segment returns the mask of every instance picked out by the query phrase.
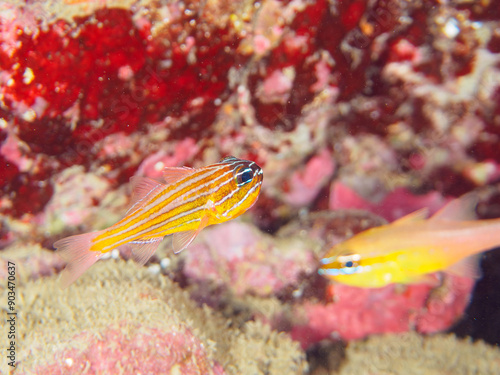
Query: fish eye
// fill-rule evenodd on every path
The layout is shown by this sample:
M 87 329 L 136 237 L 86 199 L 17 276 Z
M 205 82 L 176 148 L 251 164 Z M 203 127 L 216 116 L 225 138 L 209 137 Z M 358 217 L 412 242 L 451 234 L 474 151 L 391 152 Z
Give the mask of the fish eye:
M 352 270 L 359 266 L 360 257 L 359 254 L 355 254 L 349 253 L 348 254 L 344 254 L 339 256 L 337 260 L 338 260 L 340 267 L 346 269 L 350 269 Z
M 346 267 L 350 268 L 354 266 L 354 262 L 352 261 L 348 261 L 343 265 Z
M 243 186 L 253 180 L 254 174 L 253 170 L 251 168 L 247 167 L 248 168 L 239 168 L 236 172 L 235 176 L 236 182 L 238 186 Z

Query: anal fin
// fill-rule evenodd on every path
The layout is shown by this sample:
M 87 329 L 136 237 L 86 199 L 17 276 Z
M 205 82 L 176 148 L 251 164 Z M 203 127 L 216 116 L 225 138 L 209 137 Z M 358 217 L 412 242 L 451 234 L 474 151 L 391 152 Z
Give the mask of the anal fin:
M 140 240 L 133 241 L 129 243 L 132 248 L 132 258 L 140 265 L 144 265 L 151 257 L 154 254 L 163 238 L 164 237 L 158 237 L 160 238 L 155 238 Z

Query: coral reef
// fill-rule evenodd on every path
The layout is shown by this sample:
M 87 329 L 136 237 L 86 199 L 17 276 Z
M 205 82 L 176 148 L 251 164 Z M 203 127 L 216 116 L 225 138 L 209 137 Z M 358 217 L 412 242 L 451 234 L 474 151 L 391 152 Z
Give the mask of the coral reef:
M 263 234 L 248 224 L 233 221 L 224 226 L 208 228 L 202 239 L 192 246 L 184 256 L 183 274 L 192 282 L 201 283 L 211 282 L 215 286 L 222 285 L 235 295 L 240 296 L 247 294 L 262 296 L 269 296 L 279 294 L 285 287 L 297 284 L 300 273 L 311 273 L 316 270 L 317 264 L 309 245 L 295 238 L 276 240 L 272 237 Z
M 254 214 L 267 213 L 266 218 L 257 220 L 261 228 L 275 230 L 302 208 L 321 209 L 339 207 L 338 186 L 344 186 L 366 200 L 388 203 L 383 198 L 395 189 L 440 200 L 439 196 L 459 195 L 475 187 L 487 185 L 499 177 L 499 161 L 491 140 L 497 138 L 498 46 L 495 18 L 484 17 L 488 12 L 486 5 L 455 7 L 451 4 L 403 3 L 396 1 L 366 2 L 281 2 L 270 0 L 257 3 L 219 1 L 203 5 L 196 2 L 163 4 L 150 1 L 94 1 L 70 2 L 60 0 L 43 3 L 1 3 L 0 93 L 2 98 L 0 130 L 0 164 L 2 172 L 0 210 L 7 223 L 1 238 L 8 243 L 13 234 L 25 237 L 35 234 L 49 238 L 55 234 L 45 209 L 57 196 L 58 176 L 68 168 L 80 167 L 115 191 L 135 173 L 157 176 L 163 165 L 208 164 L 229 153 L 258 161 L 267 171 L 268 181 Z M 33 216 L 40 225 L 28 232 L 18 231 L 14 222 L 32 221 Z M 95 191 L 94 207 L 106 200 L 106 192 Z M 95 222 L 85 214 L 80 225 L 90 227 Z
M 327 338 L 340 338 L 346 340 L 357 339 L 379 333 L 403 332 L 414 331 L 425 333 L 441 332 L 452 326 L 462 315 L 468 304 L 475 280 L 453 276 L 446 276 L 442 286 L 436 289 L 426 285 L 415 285 L 407 286 L 393 285 L 375 290 L 363 289 L 342 285 L 332 285 L 328 287 L 328 292 L 331 297 L 331 301 L 324 303 L 307 302 L 302 306 L 297 306 L 295 312 L 298 322 L 291 332 L 292 337 L 300 342 L 306 348 L 315 343 Z M 300 325 L 301 317 L 305 323 Z
M 442 195 L 435 191 L 422 195 L 414 195 L 408 189 L 402 188 L 398 188 L 385 196 L 381 202 L 372 202 L 361 197 L 352 189 L 340 182 L 336 182 L 331 185 L 329 208 L 333 210 L 346 209 L 362 209 L 376 214 L 384 218 L 389 221 L 393 221 L 417 210 L 424 207 L 429 209 L 430 214 L 434 214 L 438 210 L 443 207 L 447 200 Z
M 25 245 L 14 245 L 0 252 L 0 280 L 5 283 L 8 278 L 7 266 L 9 261 L 15 262 L 17 271 L 17 281 L 25 282 L 43 277 L 51 276 L 57 274 L 65 265 L 63 260 L 52 252 L 47 251 L 37 243 Z
M 238 328 L 228 326 L 228 322 L 206 307 L 198 308 L 181 289 L 168 279 L 154 274 L 130 262 L 109 260 L 100 262 L 70 289 L 60 290 L 55 277 L 19 282 L 18 287 L 18 317 L 19 341 L 16 374 L 32 373 L 39 374 L 87 373 L 96 374 L 121 372 L 126 373 L 237 374 L 267 373 L 272 374 L 302 374 L 307 368 L 304 355 L 296 344 L 283 334 L 272 332 L 269 327 L 257 322 L 249 322 Z M 27 280 L 23 270 L 19 267 L 20 280 Z
M 462 316 L 468 304 L 475 283 L 473 279 L 443 274 L 441 285 L 437 287 L 428 285 L 392 285 L 378 289 L 365 289 L 324 282 L 315 274 L 318 254 L 323 252 L 322 247 L 346 236 L 342 231 L 357 232 L 382 221 L 364 212 L 317 212 L 309 218 L 304 217 L 297 223 L 290 223 L 275 236 L 269 236 L 261 233 L 249 225 L 234 221 L 224 226 L 208 228 L 198 242 L 184 254 L 180 271 L 190 287 L 190 291 L 195 299 L 210 304 L 215 307 L 232 306 L 234 310 L 246 310 L 249 315 L 270 323 L 276 329 L 285 330 L 306 349 L 323 339 L 332 338 L 351 340 L 381 333 L 417 331 L 423 333 L 439 332 L 448 329 Z M 274 295 L 282 300 L 281 306 L 274 306 L 270 311 L 264 307 Z M 245 299 L 245 294 L 258 297 L 250 301 Z M 365 228 L 359 226 L 362 222 Z
M 449 373 L 462 375 L 485 374 L 497 374 L 500 363 L 500 350 L 479 341 L 474 343 L 469 340 L 459 340 L 453 335 L 438 335 L 423 337 L 414 333 L 397 335 L 374 336 L 366 341 L 352 342 L 347 346 L 345 354 L 346 359 L 345 365 L 341 366 L 340 371 L 334 373 L 339 375 L 362 374 L 384 375 L 389 374 L 401 375 L 434 374 L 444 374 Z M 318 371 L 313 371 L 312 374 L 322 374 Z
M 361 230 L 389 221 L 427 205 L 433 212 L 454 197 L 475 189 L 484 193 L 477 210 L 480 217 L 500 217 L 500 150 L 497 145 L 500 134 L 500 13 L 495 2 L 445 2 L 297 0 L 227 1 L 78 0 L 22 1 L 0 2 L 0 247 L 3 259 L 16 259 L 22 284 L 23 342 L 20 346 L 20 372 L 66 371 L 60 365 L 79 367 L 96 357 L 88 371 L 109 372 L 106 359 L 134 351 L 151 359 L 146 366 L 122 355 L 124 368 L 146 372 L 163 363 L 171 373 L 300 373 L 306 369 L 302 351 L 285 336 L 270 329 L 290 332 L 311 353 L 321 339 L 332 338 L 355 339 L 377 333 L 414 330 L 432 332 L 449 329 L 463 314 L 474 286 L 472 280 L 447 277 L 437 290 L 425 286 L 389 287 L 375 292 L 330 284 L 316 274 L 317 263 L 328 247 Z M 265 174 L 261 197 L 243 221 L 207 230 L 188 251 L 174 257 L 165 243 L 145 270 L 113 260 L 103 262 L 70 291 L 57 291 L 52 276 L 62 267 L 60 260 L 42 250 L 63 236 L 104 228 L 120 219 L 130 203 L 129 177 L 139 175 L 159 178 L 164 166 L 205 166 L 230 154 L 259 162 Z M 474 292 L 487 308 L 470 308 L 470 320 L 488 310 L 478 330 L 470 322 L 464 334 L 488 336 L 489 342 L 498 343 L 499 307 L 490 303 L 498 299 L 499 257 L 485 255 L 485 279 Z M 356 356 L 358 342 L 347 348 L 346 373 L 363 373 L 371 365 Z M 207 302 L 216 311 L 198 307 L 160 272 L 176 281 L 200 305 Z M 455 363 L 466 374 L 475 362 L 465 355 Z M 405 343 L 423 347 L 421 338 L 409 334 Z M 161 346 L 161 359 L 152 357 L 152 342 Z M 109 255 L 114 258 L 131 256 L 126 248 Z M 368 338 L 365 351 L 383 338 Z M 116 347 L 104 345 L 105 340 L 125 342 Z M 179 343 L 173 347 L 163 345 L 167 340 Z M 497 360 L 485 354 L 485 363 Z M 390 372 L 381 363 L 379 373 Z M 350 370 L 357 360 L 360 370 Z

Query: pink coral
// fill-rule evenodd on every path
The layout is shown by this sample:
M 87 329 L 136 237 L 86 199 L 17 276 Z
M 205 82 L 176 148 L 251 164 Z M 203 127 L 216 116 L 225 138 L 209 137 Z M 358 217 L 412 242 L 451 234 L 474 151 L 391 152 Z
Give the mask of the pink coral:
M 346 185 L 340 182 L 334 182 L 331 187 L 329 208 L 333 210 L 342 209 L 363 209 L 374 213 L 385 218 L 387 221 L 393 221 L 412 212 L 425 207 L 429 208 L 430 214 L 434 213 L 450 200 L 445 198 L 437 192 L 431 192 L 424 195 L 416 195 L 404 188 L 398 188 L 391 192 L 381 201 L 376 203 L 366 200 L 361 197 L 353 190 Z
M 70 349 L 57 353 L 53 362 L 35 370 L 34 374 L 53 374 L 82 373 L 91 374 L 116 373 L 125 370 L 126 373 L 142 373 L 146 374 L 175 373 L 188 375 L 203 374 L 224 375 L 226 373 L 220 364 L 209 358 L 203 345 L 190 330 L 184 327 L 179 327 L 175 330 L 168 332 L 153 328 L 138 326 L 130 332 L 132 327 L 127 327 L 127 333 L 120 329 L 110 328 L 98 336 L 94 334 L 84 332 L 73 338 L 72 342 L 85 343 L 86 349 Z
M 238 295 L 249 293 L 265 296 L 278 293 L 286 286 L 296 282 L 300 273 L 306 271 L 311 271 L 315 265 L 315 261 L 311 253 L 296 244 L 290 243 L 281 245 L 253 229 L 248 225 L 237 221 L 233 221 L 222 225 L 217 226 L 205 230 L 201 236 L 203 240 L 192 245 L 185 253 L 186 258 L 183 273 L 192 280 L 203 283 L 209 280 L 219 285 L 224 285 Z
M 140 165 L 137 172 L 138 175 L 147 176 L 153 178 L 162 179 L 163 169 L 166 167 L 173 167 L 182 166 L 189 163 L 188 162 L 199 151 L 199 147 L 193 138 L 187 138 L 176 143 L 171 153 L 164 150 L 161 150 L 147 157 Z
M 24 172 L 28 171 L 33 165 L 33 161 L 28 158 L 24 156 L 22 149 L 22 145 L 18 138 L 14 134 L 9 134 L 4 142 L 0 146 L 0 154 L 3 155 L 6 160 L 13 163 L 18 167 L 19 171 Z
M 306 163 L 305 166 L 291 175 L 289 184 L 290 190 L 285 194 L 284 199 L 288 204 L 299 207 L 309 205 L 316 197 L 320 190 L 333 174 L 335 169 L 335 163 L 330 152 L 325 148 Z
M 54 275 L 65 266 L 64 262 L 54 252 L 45 250 L 38 245 L 24 245 L 24 247 L 14 245 L 10 248 L 4 249 L 0 258 L 0 281 L 4 282 L 8 279 L 7 266 L 8 262 L 13 262 L 16 266 L 16 277 L 24 282 Z
M 263 102 L 279 102 L 284 103 L 288 100 L 289 96 L 289 92 L 292 88 L 293 81 L 293 77 L 294 73 L 289 70 L 285 72 L 277 70 L 272 73 L 264 80 L 259 88 L 258 95 Z
M 332 301 L 325 304 L 308 302 L 295 310 L 298 317 L 302 316 L 303 321 L 292 328 L 291 334 L 294 339 L 300 341 L 304 349 L 326 338 L 341 338 L 345 340 L 359 339 L 374 334 L 405 332 L 415 329 L 419 332 L 426 333 L 439 332 L 447 329 L 461 317 L 469 301 L 474 284 L 474 280 L 455 276 L 447 276 L 442 286 L 436 289 L 424 284 L 407 286 L 393 285 L 378 289 L 364 289 L 338 284 L 332 284 L 329 288 Z
M 418 317 L 416 323 L 417 331 L 423 333 L 430 333 L 447 330 L 456 322 L 458 318 L 462 316 L 469 303 L 475 283 L 472 279 L 465 277 L 452 276 L 445 279 L 442 288 L 435 293 L 431 293 L 426 303 L 426 309 Z

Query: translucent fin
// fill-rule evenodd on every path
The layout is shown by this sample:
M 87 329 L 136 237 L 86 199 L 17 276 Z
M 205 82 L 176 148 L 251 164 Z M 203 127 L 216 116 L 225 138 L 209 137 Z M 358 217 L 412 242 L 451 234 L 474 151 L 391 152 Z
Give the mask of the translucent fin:
M 163 238 L 164 237 L 154 238 L 143 240 L 133 241 L 129 243 L 132 248 L 132 258 L 141 266 L 145 264 L 151 257 L 154 254 Z
M 61 274 L 60 283 L 63 289 L 67 287 L 79 277 L 102 256 L 102 252 L 90 251 L 92 239 L 100 235 L 103 231 L 72 236 L 59 240 L 53 245 L 56 250 L 56 252 L 67 264 Z
M 173 250 L 176 254 L 187 248 L 201 231 L 201 230 L 207 226 L 208 222 L 208 217 L 204 216 L 200 223 L 199 227 L 195 230 L 192 230 L 175 233 L 173 236 L 172 241 Z
M 477 194 L 473 193 L 468 193 L 457 199 L 453 200 L 446 205 L 434 215 L 432 217 L 430 220 L 435 220 L 462 221 L 469 221 L 477 219 L 475 209 L 479 200 Z
M 165 186 L 161 183 L 153 179 L 146 177 L 135 176 L 130 179 L 130 183 L 132 184 L 133 195 L 132 196 L 131 205 L 127 213 L 128 214 L 134 212 L 145 205 L 149 199 L 146 198 L 154 196 Z
M 422 208 L 399 219 L 398 219 L 391 223 L 391 225 L 395 225 L 406 224 L 421 221 L 426 219 L 429 211 L 428 208 Z
M 195 169 L 188 167 L 166 167 L 163 171 L 163 175 L 164 179 L 167 184 L 171 184 L 177 181 L 182 178 L 187 176 L 191 174 L 195 171 Z
M 447 269 L 446 268 L 446 272 L 459 276 L 470 277 L 468 278 L 478 279 L 482 277 L 482 272 L 480 268 L 480 262 L 482 254 L 478 254 L 476 255 L 470 256 L 459 261 L 454 264 Z

